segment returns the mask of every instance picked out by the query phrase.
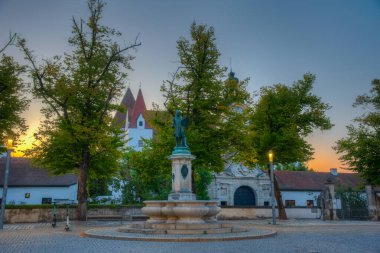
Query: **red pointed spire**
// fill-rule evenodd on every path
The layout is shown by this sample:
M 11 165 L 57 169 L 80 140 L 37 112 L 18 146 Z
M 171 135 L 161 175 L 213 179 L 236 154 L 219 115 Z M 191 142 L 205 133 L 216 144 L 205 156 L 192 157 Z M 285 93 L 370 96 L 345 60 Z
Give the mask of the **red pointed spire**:
M 141 113 L 145 120 L 145 128 L 151 128 L 146 120 L 145 113 L 146 115 L 146 107 L 143 95 L 141 89 L 141 87 L 138 92 L 138 93 L 134 107 L 131 120 L 130 123 L 130 127 L 135 128 L 137 127 L 137 120 Z
M 124 113 L 117 111 L 115 114 L 113 123 L 120 127 L 124 127 L 125 126 L 127 113 L 128 111 L 128 120 L 130 123 L 132 116 L 135 103 L 135 99 L 130 89 L 129 86 L 122 100 L 120 105 L 125 109 L 125 113 Z

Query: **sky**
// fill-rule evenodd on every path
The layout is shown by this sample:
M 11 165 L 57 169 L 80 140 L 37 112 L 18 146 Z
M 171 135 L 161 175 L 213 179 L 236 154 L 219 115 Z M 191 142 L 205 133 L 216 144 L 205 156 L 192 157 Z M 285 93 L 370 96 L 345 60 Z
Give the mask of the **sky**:
M 336 141 L 346 136 L 346 126 L 364 111 L 351 107 L 357 96 L 369 92 L 372 80 L 380 77 L 380 1 L 368 0 L 291 0 L 287 1 L 277 0 L 160 0 L 108 0 L 103 15 L 103 24 L 118 30 L 123 34 L 121 44 L 127 44 L 135 40 L 136 35 L 142 44 L 135 52 L 130 52 L 136 57 L 132 64 L 133 70 L 126 81 L 135 95 L 141 85 L 147 107 L 151 107 L 152 102 L 162 105 L 163 98 L 160 92 L 160 86 L 179 66 L 175 42 L 181 37 L 189 38 L 189 29 L 192 22 L 214 26 L 217 46 L 221 54 L 220 64 L 232 69 L 239 79 L 251 78 L 247 89 L 251 92 L 258 91 L 262 86 L 280 83 L 289 85 L 302 78 L 303 74 L 309 72 L 317 76 L 313 92 L 333 107 L 327 113 L 335 127 L 327 131 L 315 131 L 308 139 L 315 149 L 314 159 L 308 163 L 309 167 L 320 172 L 342 167 L 332 147 Z M 16 32 L 26 39 L 29 47 L 40 61 L 44 58 L 49 58 L 71 51 L 66 40 L 71 36 L 72 17 L 87 19 L 88 13 L 86 0 L 0 0 L 0 45 L 5 44 L 10 32 Z M 32 142 L 32 135 L 42 118 L 39 112 L 40 104 L 34 101 L 24 115 L 30 128 L 27 136 L 23 138 L 26 144 Z M 23 61 L 21 54 L 16 49 L 11 47 L 4 52 L 13 56 L 19 61 Z

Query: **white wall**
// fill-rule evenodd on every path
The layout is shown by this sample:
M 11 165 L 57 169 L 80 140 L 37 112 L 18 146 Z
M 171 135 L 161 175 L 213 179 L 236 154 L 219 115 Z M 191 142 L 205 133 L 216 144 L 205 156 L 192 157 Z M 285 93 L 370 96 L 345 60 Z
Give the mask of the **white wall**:
M 42 204 L 42 198 L 52 198 L 52 201 L 55 201 L 57 199 L 67 199 L 76 203 L 77 201 L 77 190 L 78 186 L 79 185 L 75 184 L 67 187 L 9 187 L 7 193 L 7 204 Z M 25 193 L 30 193 L 30 197 L 25 199 Z M 2 196 L 2 190 L 4 189 L 0 188 L 0 196 Z
M 217 218 L 222 220 L 225 219 L 267 219 L 272 217 L 272 210 L 269 208 L 221 208 L 221 212 L 217 216 Z M 285 209 L 288 219 L 321 219 L 321 213 L 320 209 L 316 208 L 308 208 L 287 208 Z M 277 207 L 275 211 L 277 217 L 278 213 Z
M 136 124 L 136 128 L 129 128 L 128 131 L 128 141 L 127 146 L 130 147 L 134 148 L 135 150 L 140 151 L 142 150 L 142 147 L 139 147 L 138 143 L 141 138 L 147 139 L 151 139 L 153 136 L 153 129 L 145 129 L 145 120 L 142 115 L 143 114 L 140 114 L 137 120 Z M 143 126 L 139 126 L 139 122 L 141 121 L 143 122 Z
M 319 196 L 320 192 L 318 191 L 281 191 L 283 202 L 285 206 L 285 200 L 295 200 L 295 206 L 300 207 L 308 206 L 307 205 L 307 200 L 314 200 L 314 206 L 318 205 L 317 204 L 317 197 Z
M 241 177 L 221 176 L 217 176 L 212 179 L 212 181 L 208 187 L 208 193 L 210 198 L 219 200 L 220 201 L 226 201 L 228 206 L 234 206 L 234 196 L 235 192 L 239 187 L 244 186 L 248 186 L 254 191 L 256 203 L 257 206 L 264 206 L 264 202 L 268 202 L 271 203 L 270 190 L 270 184 L 269 177 L 264 175 L 260 177 Z

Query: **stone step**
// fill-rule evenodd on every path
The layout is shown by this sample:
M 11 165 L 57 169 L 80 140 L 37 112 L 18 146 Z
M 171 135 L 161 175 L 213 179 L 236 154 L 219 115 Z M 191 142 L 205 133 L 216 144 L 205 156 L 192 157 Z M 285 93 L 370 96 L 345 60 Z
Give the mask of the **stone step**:
M 151 224 L 151 228 L 154 229 L 164 229 L 177 230 L 175 229 L 184 230 L 189 230 L 208 229 L 214 229 L 221 228 L 222 226 L 222 224 L 215 223 L 211 223 L 193 224 L 178 224 L 172 223 L 174 224 L 166 223 L 157 223 L 155 224 Z
M 176 229 L 186 229 L 190 230 L 195 229 L 216 229 L 221 228 L 221 224 L 217 223 L 210 223 L 194 224 L 188 223 L 190 224 L 179 224 L 177 222 L 176 226 Z
M 118 231 L 124 233 L 133 233 L 150 234 L 165 234 L 166 232 L 166 230 L 151 229 L 147 229 L 131 228 L 119 228 Z
M 205 231 L 205 234 L 225 234 L 230 233 L 232 232 L 232 228 L 222 228 L 218 229 L 209 229 Z
M 190 235 L 205 234 L 205 230 L 201 229 L 194 229 L 190 230 L 182 229 L 178 229 L 170 230 L 170 229 L 165 231 L 167 232 L 165 233 L 169 234 L 186 235 Z

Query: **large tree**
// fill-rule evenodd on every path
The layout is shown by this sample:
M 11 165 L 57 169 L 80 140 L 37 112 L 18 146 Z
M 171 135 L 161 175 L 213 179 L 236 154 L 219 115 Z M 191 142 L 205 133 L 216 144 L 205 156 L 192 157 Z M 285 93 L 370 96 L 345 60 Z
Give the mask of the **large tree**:
M 223 157 L 228 154 L 235 154 L 238 150 L 239 143 L 236 138 L 232 138 L 232 133 L 236 136 L 243 133 L 244 125 L 243 114 L 239 111 L 233 109 L 238 107 L 244 110 L 245 108 L 241 106 L 247 104 L 250 97 L 246 90 L 247 80 L 240 82 L 232 75 L 224 82 L 226 69 L 219 65 L 219 61 L 220 53 L 216 46 L 216 40 L 213 27 L 192 23 L 190 30 L 190 39 L 184 38 L 180 38 L 177 42 L 177 48 L 179 59 L 181 64 L 175 76 L 175 82 L 166 82 L 162 87 L 163 94 L 167 100 L 165 104 L 168 111 L 173 115 L 176 109 L 181 110 L 185 116 L 189 118 L 189 127 L 186 132 L 187 141 L 193 154 L 197 157 L 193 164 L 195 170 L 203 170 L 206 177 L 206 171 L 213 171 L 220 172 L 224 167 L 224 161 Z
M 380 185 L 380 79 L 375 79 L 372 83 L 372 88 L 369 95 L 367 94 L 358 96 L 353 106 L 355 107 L 362 106 L 366 111 L 363 115 L 355 119 L 356 125 L 351 125 L 347 126 L 348 132 L 348 136 L 339 140 L 334 148 L 339 155 L 340 153 L 340 160 L 346 164 L 348 169 L 358 172 L 369 184 Z
M 125 88 L 126 70 L 130 69 L 130 61 L 133 57 L 128 54 L 129 50 L 138 47 L 140 43 L 135 42 L 125 47 L 120 47 L 114 38 L 122 35 L 118 32 L 100 24 L 104 3 L 99 0 L 89 0 L 88 5 L 90 15 L 87 22 L 73 18 L 72 36 L 68 40 L 73 49 L 72 53 L 65 53 L 63 57 L 56 56 L 52 59 L 46 60 L 39 66 L 32 52 L 27 48 L 25 40 L 20 40 L 19 45 L 29 63 L 29 69 L 33 79 L 32 90 L 34 96 L 43 101 L 43 107 L 41 111 L 45 116 L 45 120 L 36 134 L 37 143 L 33 149 L 29 150 L 29 154 L 35 157 L 38 164 L 58 174 L 72 172 L 78 172 L 78 219 L 84 219 L 87 211 L 87 183 L 90 178 L 110 176 L 118 170 L 118 159 L 122 156 L 120 147 L 124 144 L 119 136 L 120 130 L 111 125 L 111 112 L 117 108 L 115 103 Z
M 164 97 L 166 98 L 164 112 L 158 110 L 148 119 L 155 131 L 154 139 L 147 141 L 142 152 L 135 152 L 126 158 L 132 172 L 130 176 L 135 182 L 135 189 L 141 189 L 140 199 L 154 197 L 166 198 L 171 184 L 171 169 L 170 162 L 167 158 L 173 150 L 175 143 L 171 126 L 175 110 L 179 109 L 185 117 L 189 117 L 189 126 L 185 131 L 187 142 L 191 151 L 196 157 L 193 163 L 193 189 L 199 199 L 208 199 L 207 188 L 211 180 L 211 172 L 224 170 L 224 160 L 239 157 L 244 146 L 245 138 L 241 138 L 245 133 L 247 117 L 246 118 L 250 96 L 246 90 L 247 80 L 239 81 L 231 72 L 226 80 L 225 75 L 226 69 L 220 66 L 218 62 L 220 54 L 216 46 L 216 40 L 213 28 L 206 25 L 198 25 L 194 22 L 190 28 L 190 38 L 180 38 L 177 42 L 177 48 L 180 66 L 174 74 L 172 79 L 164 82 L 161 88 Z M 146 188 L 138 187 L 142 185 Z
M 4 55 L 2 55 L 0 59 L 0 146 L 8 139 L 18 140 L 19 136 L 27 130 L 25 120 L 22 116 L 22 114 L 28 107 L 29 101 L 25 95 L 25 87 L 21 76 L 24 71 L 24 67 L 16 63 L 12 57 Z
M 291 86 L 280 84 L 261 88 L 258 99 L 254 107 L 251 119 L 251 123 L 254 134 L 252 140 L 252 144 L 257 152 L 257 157 L 260 164 L 264 165 L 268 164 L 268 154 L 269 150 L 273 150 L 276 163 L 280 163 L 284 165 L 299 162 L 303 163 L 311 159 L 314 152 L 312 147 L 305 139 L 314 129 L 327 130 L 333 127 L 325 112 L 331 107 L 320 100 L 322 99 L 312 93 L 313 84 L 315 80 L 315 76 L 311 74 L 305 74 L 302 79 L 296 82 Z M 280 218 L 286 218 L 278 186 L 275 180 L 276 196 L 280 212 Z

